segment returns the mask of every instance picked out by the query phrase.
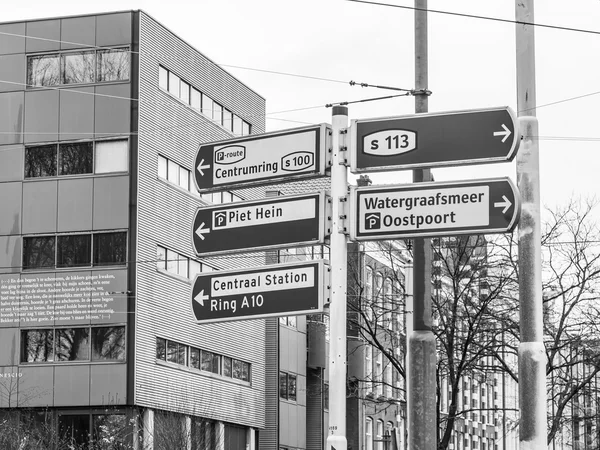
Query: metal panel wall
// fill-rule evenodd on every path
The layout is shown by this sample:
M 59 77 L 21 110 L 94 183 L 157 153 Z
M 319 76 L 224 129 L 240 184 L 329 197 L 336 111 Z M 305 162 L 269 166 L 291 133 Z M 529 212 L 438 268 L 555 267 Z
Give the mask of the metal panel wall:
M 255 132 L 264 131 L 264 100 L 144 13 L 140 11 L 138 191 L 138 217 L 136 315 L 135 401 L 137 405 L 184 412 L 257 428 L 265 427 L 265 322 L 260 320 L 204 325 L 196 324 L 191 309 L 191 285 L 187 279 L 156 270 L 156 246 L 161 245 L 188 257 L 194 257 L 191 241 L 192 215 L 200 204 L 199 197 L 157 177 L 158 153 L 191 171 L 194 157 L 200 143 L 230 137 L 226 131 L 166 92 L 159 88 L 158 77 L 159 65 L 166 67 L 252 124 Z M 157 362 L 155 354 L 157 336 L 252 363 L 250 385 L 223 377 L 191 370 L 181 366 Z

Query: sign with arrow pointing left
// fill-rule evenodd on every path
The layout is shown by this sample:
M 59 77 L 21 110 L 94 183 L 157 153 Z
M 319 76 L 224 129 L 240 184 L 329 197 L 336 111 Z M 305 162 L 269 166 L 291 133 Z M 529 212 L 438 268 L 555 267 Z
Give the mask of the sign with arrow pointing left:
M 325 194 L 321 193 L 275 197 L 261 200 L 238 202 L 198 208 L 193 222 L 192 239 L 195 252 L 199 257 L 228 252 L 264 250 L 270 248 L 282 248 L 296 246 L 322 244 L 328 234 L 325 224 L 330 214 L 325 215 L 328 205 Z
M 328 292 L 329 280 L 328 269 L 324 261 L 311 261 L 302 263 L 273 265 L 265 267 L 240 270 L 203 273 L 196 276 L 192 289 L 192 310 L 197 323 L 207 323 L 281 316 L 310 314 L 322 312 L 324 300 Z
M 366 240 L 395 239 L 432 236 L 449 236 L 461 234 L 493 234 L 511 232 L 517 224 L 520 212 L 520 199 L 517 189 L 509 178 L 499 178 L 468 181 L 423 183 L 380 187 L 352 187 L 350 202 L 350 238 L 357 241 Z
M 520 141 L 520 135 L 515 114 L 509 107 L 489 109 L 421 114 L 405 116 L 352 120 L 350 134 L 350 151 L 351 169 L 352 173 L 381 171 L 489 163 L 511 161 L 516 155 Z

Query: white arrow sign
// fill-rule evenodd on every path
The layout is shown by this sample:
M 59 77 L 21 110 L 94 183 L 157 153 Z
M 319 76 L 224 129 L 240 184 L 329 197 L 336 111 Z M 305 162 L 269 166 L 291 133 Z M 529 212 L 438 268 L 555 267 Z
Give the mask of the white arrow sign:
M 505 214 L 512 204 L 508 198 L 504 195 L 502 196 L 503 202 L 496 202 L 494 203 L 494 207 L 498 208 L 503 207 L 502 213 Z
M 210 228 L 204 228 L 205 224 L 205 222 L 202 222 L 197 230 L 195 230 L 195 232 L 198 236 L 198 237 L 203 240 L 206 238 L 202 235 L 210 233 Z
M 504 124 L 502 124 L 504 131 L 497 131 L 492 134 L 495 136 L 504 136 L 502 140 L 503 144 L 511 134 L 511 132 L 509 128 Z
M 208 169 L 210 168 L 210 164 L 204 164 L 204 159 L 202 159 L 197 167 L 198 172 L 202 175 L 200 176 L 204 176 L 203 168 L 204 169 Z
M 209 298 L 209 296 L 208 295 L 204 295 L 204 290 L 201 290 L 194 298 L 194 300 L 198 302 L 201 306 L 204 306 L 204 300 L 208 300 Z

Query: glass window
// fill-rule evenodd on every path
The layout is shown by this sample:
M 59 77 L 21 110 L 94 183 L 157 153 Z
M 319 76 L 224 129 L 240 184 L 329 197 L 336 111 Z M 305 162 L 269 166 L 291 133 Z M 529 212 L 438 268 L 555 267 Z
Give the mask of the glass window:
M 279 377 L 279 392 L 280 398 L 287 399 L 287 389 L 288 385 L 287 380 L 287 374 L 283 372 L 280 372 Z
M 63 83 L 67 84 L 90 83 L 95 82 L 95 51 L 88 52 L 66 53 L 62 55 L 63 68 Z
M 233 359 L 232 368 L 233 378 L 245 381 L 250 381 L 250 375 L 249 370 L 250 366 L 249 363 Z
M 38 329 L 34 330 L 21 330 L 21 362 L 45 362 L 54 360 L 54 346 L 53 344 L 54 334 L 52 329 Z
M 170 160 L 168 162 L 168 173 L 167 180 L 175 184 L 179 184 L 179 165 L 174 162 Z
M 382 420 L 377 420 L 376 425 L 376 438 L 378 442 L 376 442 L 376 449 L 379 450 L 383 450 L 383 444 L 382 440 L 384 431 L 384 425 Z
M 168 89 L 168 73 L 167 69 L 166 69 L 161 66 L 159 66 L 159 87 L 166 90 Z
M 166 270 L 166 255 L 167 251 L 165 247 L 157 246 L 157 268 L 160 269 Z
M 227 109 L 223 108 L 223 125 L 227 130 L 231 131 L 233 128 L 233 113 Z
M 368 381 L 372 380 L 373 371 L 372 356 L 372 349 L 371 345 L 367 344 L 365 344 L 365 377 Z
M 189 184 L 190 176 L 190 171 L 182 167 L 179 167 L 179 186 L 183 188 L 184 189 L 189 191 L 190 183 Z
M 213 117 L 213 100 L 209 97 L 203 94 L 202 97 L 202 113 L 212 120 Z
M 162 178 L 167 179 L 167 172 L 168 160 L 164 157 L 159 155 L 158 158 L 158 176 Z
M 187 104 L 191 103 L 190 102 L 190 85 L 186 82 L 185 81 L 181 80 L 180 89 L 180 96 L 181 100 Z
M 66 329 L 56 329 L 55 335 L 56 343 L 56 361 L 67 361 L 90 360 L 90 354 L 89 328 L 70 328 Z
M 59 54 L 54 54 L 52 55 L 32 56 L 27 58 L 27 82 L 28 86 L 49 86 L 58 85 L 60 82 Z
M 90 416 L 87 414 L 68 414 L 60 414 L 58 421 L 60 438 L 67 446 L 67 448 L 82 448 L 87 447 L 89 443 L 90 425 Z
M 215 354 L 211 352 L 203 350 L 201 357 L 201 368 L 202 370 L 218 374 L 220 371 L 220 355 Z
M 223 125 L 223 107 L 219 104 L 215 102 L 214 101 L 213 108 L 213 121 L 220 125 Z
M 192 423 L 191 438 L 192 448 L 197 449 L 214 449 L 218 448 L 217 433 L 217 428 L 215 422 L 201 417 L 192 417 Z
M 287 388 L 288 394 L 288 400 L 295 401 L 296 401 L 296 375 L 294 375 L 288 374 L 288 390 Z
M 241 135 L 243 134 L 242 125 L 242 119 L 236 115 L 233 115 L 233 134 L 237 135 Z
M 167 249 L 167 253 L 166 266 L 167 271 L 173 273 L 177 273 L 178 265 L 178 253 L 172 251 Z
M 202 264 L 197 261 L 190 259 L 189 262 L 190 266 L 189 267 L 189 277 L 190 279 L 194 279 L 197 274 L 201 273 L 202 269 L 201 265 Z
M 92 351 L 92 360 L 97 361 L 103 361 L 107 360 L 116 361 L 124 361 L 126 352 L 125 343 L 125 326 L 119 327 L 92 327 L 91 331 Z M 157 346 L 157 358 L 158 356 L 158 344 Z
M 367 417 L 365 421 L 365 450 L 373 450 L 373 422 L 371 418 Z
M 56 176 L 57 172 L 57 147 L 56 143 L 51 145 L 47 145 L 32 147 L 27 147 L 25 150 L 25 178 L 41 177 Z
M 108 50 L 102 50 L 98 51 L 98 81 L 112 81 L 129 80 L 130 54 L 128 50 L 118 49 L 110 49 Z
M 200 355 L 201 351 L 199 349 L 191 347 L 190 350 L 190 367 L 197 369 L 200 369 Z
M 162 360 L 166 360 L 166 340 L 162 338 L 157 338 L 156 341 L 156 359 Z
M 58 163 L 59 171 L 59 175 L 85 174 L 93 172 L 93 142 L 78 142 L 76 143 L 61 143 L 59 147 Z
M 325 410 L 329 410 L 329 384 L 326 382 L 324 382 L 323 385 L 323 406 Z
M 223 375 L 227 377 L 232 377 L 232 359 L 224 356 L 223 359 Z
M 177 274 L 183 277 L 188 278 L 189 274 L 188 269 L 189 267 L 188 262 L 188 258 L 182 255 L 178 255 L 178 261 Z
M 23 237 L 23 269 L 41 268 L 54 267 L 55 263 L 55 236 L 32 236 L 32 237 Z
M 103 233 L 95 234 L 93 243 L 94 247 L 93 255 L 94 253 L 93 264 L 97 265 L 126 264 L 126 250 L 127 232 L 115 232 L 113 233 Z
M 114 141 L 101 141 L 96 143 L 95 173 L 122 172 L 126 172 L 128 169 L 128 140 L 116 140 Z
M 243 120 L 242 127 L 242 135 L 245 136 L 250 134 L 251 132 L 251 128 L 250 124 L 244 121 Z
M 196 89 L 192 87 L 191 90 L 191 98 L 190 103 L 192 107 L 198 111 L 202 110 L 201 109 L 201 92 Z
M 365 285 L 364 304 L 363 309 L 364 307 L 364 314 L 367 320 L 372 320 L 372 311 L 373 289 L 373 272 L 370 267 L 366 267 Z
M 169 72 L 169 92 L 173 95 L 179 98 L 180 94 L 180 79 L 178 76 L 171 72 Z
M 91 234 L 80 234 L 78 235 L 59 235 L 57 238 L 57 267 L 66 267 L 87 266 L 91 265 Z

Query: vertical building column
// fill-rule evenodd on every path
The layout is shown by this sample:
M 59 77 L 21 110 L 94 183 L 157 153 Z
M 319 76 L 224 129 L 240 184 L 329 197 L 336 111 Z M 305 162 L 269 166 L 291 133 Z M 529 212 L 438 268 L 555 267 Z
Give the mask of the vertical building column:
M 219 421 L 216 424 L 216 441 L 215 450 L 224 450 L 225 446 L 225 426 L 223 422 Z
M 255 429 L 250 427 L 248 428 L 247 429 L 246 446 L 246 450 L 255 450 L 256 448 L 255 435 Z
M 184 421 L 183 425 L 184 429 L 184 436 L 186 437 L 187 443 L 186 441 L 186 446 L 187 450 L 191 450 L 192 448 L 192 420 L 191 416 L 185 415 L 184 417 Z
M 154 450 L 154 410 L 150 409 L 145 409 L 143 413 L 143 425 L 142 434 L 143 438 L 142 443 L 143 450 Z

